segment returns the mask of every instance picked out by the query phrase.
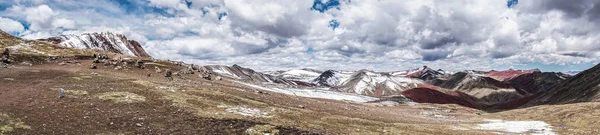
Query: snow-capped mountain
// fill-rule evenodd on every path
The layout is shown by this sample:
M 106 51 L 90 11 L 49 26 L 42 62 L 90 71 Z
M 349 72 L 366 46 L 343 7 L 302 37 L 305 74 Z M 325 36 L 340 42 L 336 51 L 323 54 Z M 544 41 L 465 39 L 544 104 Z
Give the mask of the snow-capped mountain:
M 426 66 L 421 67 L 423 68 L 419 68 L 411 70 L 395 72 L 390 72 L 391 75 L 401 77 L 407 77 L 418 78 L 424 80 L 430 80 L 438 78 L 448 73 L 441 69 L 435 70 L 430 68 Z
M 312 81 L 312 83 L 316 84 L 318 86 L 329 87 L 333 87 L 341 85 L 341 83 L 345 81 L 351 77 L 353 73 L 354 72 L 338 71 L 332 70 L 328 70 L 324 72 Z
M 400 95 L 402 91 L 417 87 L 418 85 L 424 83 L 424 82 L 418 79 L 412 78 L 393 76 L 387 73 L 380 73 L 366 70 L 362 70 L 355 73 L 347 80 L 342 82 L 339 86 L 332 88 L 333 89 L 340 91 L 359 94 L 364 95 L 380 97 L 381 96 Z
M 127 39 L 125 35 L 120 34 L 116 34 L 108 32 L 104 32 L 100 33 L 88 33 L 76 35 L 75 34 L 63 35 L 55 37 L 51 37 L 46 39 L 41 39 L 39 40 L 51 42 L 57 44 L 68 47 L 80 49 L 96 49 L 108 51 L 132 56 L 145 57 L 150 57 L 141 46 L 137 41 Z
M 280 77 L 289 80 L 300 81 L 308 83 L 312 82 L 312 81 L 324 72 L 317 70 L 313 69 L 309 69 L 305 68 L 306 69 L 295 69 L 284 71 L 270 71 L 264 72 L 267 74 Z
M 211 66 L 206 66 L 200 67 L 200 69 L 214 73 L 228 78 L 245 82 L 258 83 L 274 83 L 288 85 L 300 85 L 300 84 L 294 81 L 287 80 L 280 77 L 275 76 L 259 72 L 257 72 L 251 69 L 242 67 L 238 65 L 229 66 L 217 65 L 209 65 Z
M 581 72 L 583 71 L 564 71 L 566 72 L 561 72 L 568 75 L 574 76 L 580 73 Z

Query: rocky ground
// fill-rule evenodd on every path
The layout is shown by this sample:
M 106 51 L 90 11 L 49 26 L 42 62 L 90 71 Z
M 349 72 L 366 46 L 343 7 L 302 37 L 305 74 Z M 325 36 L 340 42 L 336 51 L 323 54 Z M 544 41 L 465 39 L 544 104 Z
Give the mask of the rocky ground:
M 536 116 L 520 113 L 535 111 L 541 108 L 530 108 L 498 113 L 488 113 L 457 105 L 417 104 L 384 105 L 298 97 L 260 90 L 226 80 L 212 81 L 199 78 L 197 74 L 184 74 L 169 82 L 164 76 L 164 72 L 157 73 L 154 67 L 179 71 L 182 67 L 166 62 L 147 62 L 144 69 L 137 68 L 133 65 L 124 65 L 120 68 L 98 64 L 97 69 L 90 69 L 93 60 L 89 58 L 60 58 L 51 61 L 33 64 L 14 64 L 0 70 L 0 134 L 262 134 L 266 133 L 279 134 L 482 134 L 499 133 L 516 134 L 539 133 L 572 133 L 599 134 L 592 126 L 583 126 L 571 123 L 599 124 L 587 118 L 598 118 L 597 109 L 588 109 L 599 105 L 595 103 L 589 103 L 577 110 L 572 110 L 572 114 L 559 115 L 557 119 L 550 115 Z M 520 131 L 498 128 L 486 128 L 483 124 L 496 123 L 490 119 L 516 120 L 525 121 L 540 120 L 550 122 L 548 126 Z M 587 114 L 576 120 L 571 120 L 580 111 Z M 59 99 L 59 90 L 64 89 L 65 97 Z

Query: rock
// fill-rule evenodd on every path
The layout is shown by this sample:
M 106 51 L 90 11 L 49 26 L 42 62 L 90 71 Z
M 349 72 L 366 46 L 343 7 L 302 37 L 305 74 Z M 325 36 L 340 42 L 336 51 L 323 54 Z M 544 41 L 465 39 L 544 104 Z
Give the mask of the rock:
M 0 54 L 0 62 L 5 63 L 10 63 L 10 59 L 9 61 L 10 55 L 10 50 L 8 48 L 4 48 L 6 49 Z
M 92 72 L 91 75 L 98 75 L 98 73 Z
M 194 74 L 194 70 L 191 68 L 185 68 L 187 69 L 182 69 L 180 72 L 180 73 L 185 74 Z
M 138 127 L 142 127 L 143 125 L 143 123 L 136 123 L 135 125 Z
M 94 63 L 92 63 L 90 67 L 90 69 L 97 69 L 97 65 Z
M 20 63 L 22 65 L 30 66 L 34 65 L 30 62 L 25 61 Z
M 211 75 L 210 73 L 206 72 L 203 73 L 199 75 L 199 76 L 204 79 L 208 80 L 212 80 Z
M 148 72 L 147 77 L 151 77 L 151 75 L 153 74 L 149 73 Z
M 145 65 L 144 62 L 140 61 L 142 60 L 137 60 L 135 64 L 135 67 L 142 69 L 145 69 Z
M 297 106 L 300 108 L 303 108 L 304 110 L 305 106 L 301 105 Z
M 165 73 L 165 77 L 172 77 L 172 73 L 173 74 L 170 70 L 167 69 Z
M 195 71 L 199 70 L 198 67 L 193 64 L 192 64 L 187 68 L 193 69 L 191 70 Z
M 157 73 L 161 73 L 162 71 L 160 68 L 155 66 L 155 72 Z
M 217 76 L 215 75 L 213 80 L 218 81 L 222 80 L 223 79 L 219 76 Z
M 96 53 L 98 54 L 94 54 L 93 57 L 99 60 L 105 60 L 109 59 L 108 55 L 104 54 Z
M 110 61 L 106 60 L 104 60 L 104 66 L 108 66 L 112 65 Z
M 63 98 L 64 96 L 64 90 L 65 89 L 61 88 L 59 90 L 59 98 Z
M 57 64 L 61 66 L 68 64 L 64 62 L 60 62 L 60 63 Z
M 123 68 L 121 66 L 117 66 L 113 69 L 115 70 L 119 70 Z
M 98 58 L 94 58 L 93 63 L 100 63 L 100 60 Z
M 165 72 L 165 78 L 166 76 L 167 80 L 172 81 L 173 80 L 172 75 L 173 73 L 169 70 L 167 69 Z

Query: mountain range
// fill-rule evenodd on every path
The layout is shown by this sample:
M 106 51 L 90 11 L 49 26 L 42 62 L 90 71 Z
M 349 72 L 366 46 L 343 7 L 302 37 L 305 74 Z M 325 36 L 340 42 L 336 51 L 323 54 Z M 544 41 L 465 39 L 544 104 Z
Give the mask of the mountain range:
M 581 80 L 573 80 L 580 78 L 594 78 L 589 71 L 585 71 L 573 77 L 567 74 L 552 72 L 542 72 L 536 69 L 529 70 L 481 71 L 473 71 L 447 72 L 441 69 L 435 70 L 427 66 L 410 70 L 387 72 L 379 72 L 368 70 L 348 71 L 328 70 L 324 71 L 306 68 L 300 69 L 259 72 L 236 65 L 228 66 L 216 65 L 195 67 L 233 80 L 260 85 L 271 84 L 277 84 L 281 86 L 309 89 L 324 89 L 331 91 L 361 95 L 379 98 L 389 98 L 393 97 L 413 100 L 417 102 L 424 102 L 458 104 L 481 109 L 510 109 L 518 107 L 522 104 L 529 103 L 526 105 L 545 104 L 550 103 L 555 104 L 582 101 L 597 101 L 594 92 L 597 85 L 585 86 L 585 93 L 571 94 L 563 94 L 571 92 L 560 86 L 573 85 L 564 83 L 569 82 L 573 83 Z M 137 41 L 129 40 L 125 35 L 106 32 L 100 33 L 87 33 L 76 35 L 64 35 L 43 39 L 39 39 L 40 43 L 47 42 L 69 48 L 80 49 L 92 49 L 139 57 L 150 57 Z M 24 42 L 38 43 L 15 38 Z M 534 98 L 531 103 L 523 101 Z M 43 52 L 39 50 L 28 50 L 34 52 Z M 552 93 L 559 93 L 559 96 Z M 587 83 L 594 84 L 597 82 Z M 444 100 L 441 98 L 449 98 Z
M 478 118 L 483 113 L 507 112 L 527 110 L 532 111 L 551 105 L 561 105 L 583 109 L 591 107 L 577 103 L 587 103 L 600 102 L 600 64 L 579 73 L 543 72 L 537 69 L 526 70 L 480 71 L 469 70 L 453 72 L 425 66 L 413 69 L 388 72 L 381 72 L 369 70 L 346 71 L 330 69 L 326 70 L 303 68 L 297 69 L 261 72 L 235 64 L 230 66 L 222 65 L 204 65 L 152 58 L 137 41 L 131 40 L 124 35 L 107 32 L 66 35 L 35 40 L 20 39 L 0 30 L 0 49 L 6 50 L 3 55 L 10 53 L 10 60 L 1 59 L 0 63 L 3 82 L 12 81 L 3 85 L 0 97 L 6 98 L 7 102 L 0 103 L 0 109 L 29 114 L 37 114 L 36 109 L 44 113 L 24 120 L 35 121 L 37 126 L 44 125 L 36 120 L 49 114 L 62 113 L 56 109 L 47 110 L 46 105 L 67 110 L 75 108 L 84 110 L 70 115 L 77 116 L 85 114 L 81 119 L 102 115 L 104 117 L 93 120 L 105 122 L 99 126 L 115 124 L 111 120 L 124 116 L 117 116 L 111 107 L 126 107 L 121 109 L 125 110 L 133 108 L 144 111 L 129 111 L 126 120 L 140 120 L 137 116 L 129 118 L 129 114 L 143 113 L 148 119 L 161 118 L 164 114 L 177 119 L 180 114 L 187 117 L 178 120 L 188 124 L 207 122 L 216 122 L 211 126 L 232 128 L 231 124 L 260 122 L 265 121 L 289 126 L 301 119 L 317 120 L 319 124 L 343 120 L 337 124 L 349 123 L 344 119 L 367 119 L 382 122 L 416 121 L 425 123 L 435 119 L 464 126 L 474 122 L 460 122 L 461 117 Z M 95 111 L 102 110 L 98 106 L 107 102 L 104 98 L 125 98 L 114 102 L 143 102 L 128 106 L 121 104 L 102 108 L 105 112 L 87 116 L 90 110 Z M 70 95 L 66 100 L 51 98 L 49 91 L 66 87 Z M 379 126 L 385 125 L 384 131 L 398 125 L 374 124 L 360 120 L 353 122 L 363 125 L 378 125 L 370 128 L 352 127 L 368 130 L 377 128 L 375 132 L 380 132 Z M 312 132 L 284 127 L 275 127 L 291 134 L 303 134 Z M 248 120 L 252 122 L 228 121 L 220 121 L 222 117 Z M 198 120 L 186 115 L 190 114 L 217 119 Z M 340 127 L 325 125 L 308 125 L 312 129 L 316 127 L 335 128 Z M 129 124 L 139 128 L 146 126 L 138 122 Z M 453 125 L 451 129 L 443 132 L 453 132 L 460 129 Z M 347 134 L 346 125 L 339 129 Z M 32 110 L 23 106 L 36 106 Z M 243 127 L 246 132 L 248 127 L 236 125 L 235 127 Z M 110 58 L 98 58 L 99 54 Z M 151 98 L 139 98 L 140 95 L 146 96 Z M 26 98 L 20 99 L 28 94 L 33 94 Z M 441 128 L 434 125 L 427 128 Z M 0 121 L 5 116 L 0 114 Z M 528 129 L 527 132 L 538 133 Z M 62 118 L 49 117 L 55 120 Z M 104 100 L 96 102 L 96 98 Z M 229 116 L 233 113 L 241 115 Z M 404 129 L 414 129 L 408 126 Z M 116 95 L 103 95 L 107 93 Z

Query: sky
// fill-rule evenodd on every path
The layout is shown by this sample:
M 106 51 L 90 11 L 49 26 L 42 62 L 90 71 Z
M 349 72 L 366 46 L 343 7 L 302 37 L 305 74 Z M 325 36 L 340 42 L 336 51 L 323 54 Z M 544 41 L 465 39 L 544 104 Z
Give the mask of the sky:
M 451 71 L 470 70 L 539 69 L 546 71 L 584 70 L 597 64 L 600 60 L 600 17 L 600 0 L 529 0 L 525 1 L 511 0 L 1 0 L 0 5 L 0 29 L 22 38 L 36 39 L 67 34 L 76 34 L 94 32 L 111 32 L 124 34 L 129 38 L 139 41 L 147 52 L 155 58 L 174 60 L 203 65 L 230 65 L 237 64 L 260 71 L 294 69 L 303 68 L 349 70 L 369 69 L 379 71 L 398 71 L 427 66 Z

